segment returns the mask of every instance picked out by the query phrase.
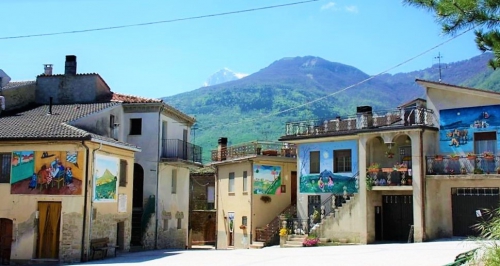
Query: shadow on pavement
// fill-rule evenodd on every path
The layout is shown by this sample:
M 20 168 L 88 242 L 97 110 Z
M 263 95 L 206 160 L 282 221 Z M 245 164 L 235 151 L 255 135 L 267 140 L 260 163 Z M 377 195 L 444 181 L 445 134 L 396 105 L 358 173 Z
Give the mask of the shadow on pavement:
M 180 250 L 155 250 L 151 251 L 146 251 L 136 252 L 122 253 L 117 255 L 117 257 L 109 257 L 101 260 L 97 260 L 89 261 L 84 263 L 68 264 L 62 264 L 65 265 L 83 265 L 87 266 L 92 265 L 114 264 L 133 263 L 141 263 L 145 262 L 159 259 L 180 254 Z

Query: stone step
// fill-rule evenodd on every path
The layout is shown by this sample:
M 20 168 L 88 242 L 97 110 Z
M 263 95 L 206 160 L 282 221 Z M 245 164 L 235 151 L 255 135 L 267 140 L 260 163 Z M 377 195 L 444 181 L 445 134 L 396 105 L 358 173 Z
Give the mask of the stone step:
M 286 244 L 293 245 L 299 245 L 301 246 L 303 242 L 303 240 L 299 240 L 301 241 L 286 241 L 285 245 Z
M 306 237 L 294 237 L 292 238 L 288 238 L 287 242 L 288 241 L 302 241 L 306 239 Z
M 254 242 L 248 247 L 251 249 L 260 249 L 264 247 L 264 242 Z
M 287 243 L 282 246 L 285 248 L 296 248 L 303 247 L 302 243 L 298 244 L 289 244 Z

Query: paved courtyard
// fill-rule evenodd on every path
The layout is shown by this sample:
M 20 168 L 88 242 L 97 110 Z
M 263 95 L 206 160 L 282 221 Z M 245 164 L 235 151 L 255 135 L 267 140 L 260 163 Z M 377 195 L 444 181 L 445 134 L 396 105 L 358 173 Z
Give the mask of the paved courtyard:
M 379 265 L 388 266 L 392 265 L 421 266 L 443 265 L 453 261 L 457 254 L 472 249 L 477 246 L 476 242 L 460 240 L 443 240 L 443 241 L 409 244 L 383 244 L 335 246 L 304 248 L 280 248 L 276 246 L 259 249 L 231 250 L 158 250 L 122 254 L 115 258 L 79 264 L 84 266 L 99 265 L 193 265 L 207 266 L 214 265 L 220 266 L 255 265 L 320 265 L 317 263 L 327 263 L 331 265 L 366 265 L 375 266 Z

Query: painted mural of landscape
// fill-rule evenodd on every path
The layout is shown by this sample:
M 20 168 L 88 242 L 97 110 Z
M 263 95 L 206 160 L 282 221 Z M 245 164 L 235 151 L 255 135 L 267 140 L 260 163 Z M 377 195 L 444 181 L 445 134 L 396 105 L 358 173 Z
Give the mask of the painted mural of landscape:
M 261 165 L 256 164 L 253 166 L 254 188 L 254 194 L 261 194 L 270 195 L 281 194 L 281 177 L 282 179 L 281 173 L 282 171 L 281 166 L 277 166 Z
M 299 147 L 299 158 L 298 156 L 300 178 L 299 181 L 299 189 L 300 193 L 327 193 L 341 195 L 344 193 L 344 186 L 348 194 L 357 193 L 359 185 L 358 182 L 357 141 L 348 141 L 330 142 L 318 144 L 301 144 Z M 333 168 L 334 154 L 336 150 L 351 150 L 351 171 L 349 172 L 335 173 Z M 310 153 L 313 151 L 319 151 L 320 155 L 320 173 L 310 173 Z
M 95 160 L 94 188 L 94 202 L 116 202 L 117 200 L 118 173 L 119 165 L 119 159 L 117 158 L 99 154 L 97 154 Z
M 56 195 L 80 195 L 82 192 L 82 183 L 83 169 L 79 168 L 83 165 L 83 156 L 79 156 L 77 151 L 14 151 L 12 154 L 11 189 L 11 194 L 33 194 Z
M 456 153 L 458 154 L 472 152 L 474 151 L 474 143 L 473 141 L 474 133 L 478 132 L 497 131 L 500 127 L 500 105 L 493 105 L 491 106 L 487 106 L 441 110 L 440 113 L 440 151 L 444 153 Z M 500 141 L 499 137 L 496 142 Z

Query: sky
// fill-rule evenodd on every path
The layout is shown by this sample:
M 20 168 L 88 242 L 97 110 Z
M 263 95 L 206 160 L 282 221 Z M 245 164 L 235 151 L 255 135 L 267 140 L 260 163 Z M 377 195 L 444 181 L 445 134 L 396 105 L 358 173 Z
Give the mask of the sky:
M 452 37 L 442 33 L 432 14 L 412 6 L 404 5 L 401 1 L 387 0 L 370 1 L 324 0 L 277 8 L 219 16 L 118 29 L 39 37 L 8 39 L 1 38 L 15 36 L 90 29 L 194 17 L 299 2 L 304 0 L 186 0 L 179 1 L 146 0 L 2 0 L 0 19 L 0 68 L 11 77 L 13 81 L 35 80 L 37 75 L 43 73 L 43 64 L 54 64 L 53 74 L 63 74 L 65 55 L 77 55 L 78 73 L 99 73 L 114 92 L 156 98 L 178 94 L 200 88 L 209 76 L 225 67 L 239 73 L 252 74 L 284 57 L 317 56 L 327 60 L 353 66 L 372 76 L 390 69 L 389 73 L 407 72 L 427 68 L 438 62 L 436 58 L 441 53 L 441 63 L 453 62 L 468 59 L 481 53 L 475 46 L 473 32 L 467 33 L 399 67 L 394 67 L 444 42 Z

